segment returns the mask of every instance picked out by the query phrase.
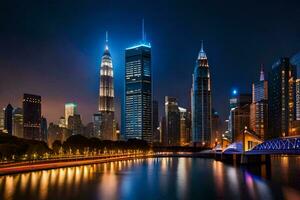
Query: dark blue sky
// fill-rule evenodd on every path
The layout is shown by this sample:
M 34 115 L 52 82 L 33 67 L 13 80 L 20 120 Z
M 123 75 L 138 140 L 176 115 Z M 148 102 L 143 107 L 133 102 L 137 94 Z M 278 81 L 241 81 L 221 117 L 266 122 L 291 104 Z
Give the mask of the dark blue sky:
M 116 104 L 118 119 L 120 114 L 120 100 L 123 94 L 124 70 L 124 48 L 137 43 L 141 40 L 141 22 L 144 17 L 147 39 L 152 43 L 154 98 L 159 100 L 161 115 L 163 110 L 164 95 L 175 96 L 183 107 L 189 106 L 192 75 L 201 42 L 204 39 L 204 48 L 208 57 L 211 71 L 214 107 L 224 119 L 228 111 L 228 98 L 232 88 L 237 88 L 242 92 L 251 92 L 251 81 L 258 80 L 260 65 L 264 64 L 267 72 L 271 67 L 272 63 L 282 56 L 289 56 L 300 51 L 300 1 L 157 1 L 51 1 L 47 2 L 13 1 L 0 2 L 0 106 L 5 106 L 9 101 L 15 106 L 21 106 L 21 96 L 25 92 L 43 95 L 43 114 L 51 121 L 55 121 L 64 113 L 64 103 L 70 101 L 78 102 L 80 112 L 85 122 L 91 121 L 91 116 L 97 110 L 98 82 L 98 73 L 100 58 L 104 49 L 105 31 L 109 30 L 109 44 L 111 51 L 115 73 Z

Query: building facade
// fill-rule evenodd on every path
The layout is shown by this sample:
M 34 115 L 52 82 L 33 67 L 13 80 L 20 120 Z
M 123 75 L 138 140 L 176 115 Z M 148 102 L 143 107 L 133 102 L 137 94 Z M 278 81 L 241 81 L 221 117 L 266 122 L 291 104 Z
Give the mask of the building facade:
M 263 68 L 261 68 L 260 77 L 259 81 L 256 82 L 252 84 L 252 102 L 250 106 L 250 129 L 254 131 L 257 136 L 263 140 L 266 138 L 266 135 L 268 131 L 268 82 L 269 81 L 265 80 L 264 72 Z
M 252 101 L 252 95 L 247 93 L 239 93 L 235 90 L 234 90 L 231 97 L 230 96 L 229 102 L 230 112 L 228 122 L 228 131 L 229 131 L 227 135 L 228 139 L 234 142 L 238 135 L 245 127 L 245 126 L 249 127 L 250 121 L 250 105 Z
M 68 129 L 71 130 L 72 134 L 73 135 L 82 134 L 83 127 L 82 124 L 81 116 L 78 114 L 74 114 L 74 115 L 69 117 L 68 120 Z
M 42 116 L 41 119 L 41 131 L 42 141 L 45 141 L 47 144 L 48 138 L 48 129 L 47 120 L 46 118 Z
M 187 109 L 182 107 L 177 107 L 179 108 L 180 116 L 180 144 L 181 146 L 185 146 L 189 145 L 189 144 L 191 140 L 191 113 Z
M 153 142 L 158 143 L 161 141 L 159 129 L 159 116 L 158 101 L 154 101 L 156 100 L 152 101 L 152 130 L 153 138 Z
M 5 128 L 5 108 L 2 108 L 0 111 L 0 132 L 3 132 Z
M 211 144 L 212 142 L 213 146 L 215 146 L 219 143 L 220 143 L 222 138 L 221 137 L 221 123 L 219 115 L 219 113 L 213 109 L 212 112 L 212 131 Z
M 5 110 L 5 114 L 4 123 L 5 127 L 4 128 L 6 132 L 10 135 L 12 135 L 12 122 L 13 112 L 13 108 L 11 104 L 8 104 Z
M 151 48 L 150 44 L 143 42 L 136 46 L 130 47 L 125 50 L 125 97 L 124 101 L 125 106 L 124 110 L 125 136 L 128 139 L 133 138 L 142 139 L 151 142 L 153 138 L 152 133 L 152 83 L 151 60 Z
M 13 111 L 13 115 L 12 122 L 13 128 L 12 132 L 13 136 L 20 137 L 18 138 L 22 138 L 24 137 L 23 134 L 23 110 L 20 108 L 15 108 Z
M 107 140 L 115 140 L 114 127 L 114 77 L 112 60 L 110 52 L 108 46 L 108 41 L 106 37 L 106 44 L 104 52 L 102 56 L 100 69 L 99 102 L 98 110 L 100 115 L 99 122 L 101 122 L 96 125 L 101 125 L 97 128 L 99 132 L 97 135 L 98 135 L 100 139 Z
M 211 118 L 212 111 L 211 102 L 211 80 L 209 68 L 208 61 L 206 54 L 203 49 L 203 43 L 196 62 L 196 66 L 194 70 L 193 78 L 192 91 L 192 121 L 192 142 L 196 145 L 203 145 L 209 146 L 211 142 L 211 127 L 212 123 Z
M 177 99 L 173 97 L 166 96 L 165 99 L 165 106 L 166 130 L 165 132 L 166 136 L 166 143 L 165 145 L 175 146 L 179 146 L 180 144 L 180 113 L 178 105 Z
M 274 64 L 273 63 L 272 69 L 269 75 L 268 94 L 269 99 L 268 104 L 268 114 L 269 118 L 268 123 L 269 129 L 268 133 L 267 138 L 275 138 L 285 136 L 289 136 L 292 131 L 292 123 L 296 118 L 296 91 L 295 87 L 296 77 L 296 66 L 290 63 L 290 59 L 285 57 L 280 59 Z
M 30 94 L 24 94 L 23 99 L 23 134 L 25 139 L 42 140 L 41 131 L 40 132 L 41 122 L 41 96 Z
M 77 107 L 78 107 L 76 103 L 66 103 L 65 106 L 65 119 L 66 127 L 68 127 L 68 121 L 70 116 L 75 116 L 73 115 L 77 114 Z

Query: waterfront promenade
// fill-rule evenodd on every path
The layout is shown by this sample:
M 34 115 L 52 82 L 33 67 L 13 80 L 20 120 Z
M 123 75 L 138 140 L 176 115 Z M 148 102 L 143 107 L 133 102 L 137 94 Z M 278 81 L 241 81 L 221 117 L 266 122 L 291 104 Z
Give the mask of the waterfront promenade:
M 147 158 L 155 156 L 153 153 L 136 153 L 138 154 L 130 153 L 127 154 L 106 155 L 98 156 L 78 156 L 66 157 L 51 159 L 28 161 L 16 162 L 4 163 L 0 164 L 0 176 L 4 175 L 27 172 L 42 170 L 54 169 L 59 168 L 70 167 L 84 165 L 96 164 L 108 162 L 119 161 L 134 159 Z

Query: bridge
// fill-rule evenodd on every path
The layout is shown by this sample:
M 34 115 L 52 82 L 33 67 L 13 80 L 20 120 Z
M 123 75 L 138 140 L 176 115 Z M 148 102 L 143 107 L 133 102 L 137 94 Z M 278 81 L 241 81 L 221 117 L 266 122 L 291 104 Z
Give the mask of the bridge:
M 257 145 L 250 150 L 245 153 L 248 154 L 300 154 L 300 136 L 292 136 L 288 137 L 284 137 L 268 140 L 262 143 Z

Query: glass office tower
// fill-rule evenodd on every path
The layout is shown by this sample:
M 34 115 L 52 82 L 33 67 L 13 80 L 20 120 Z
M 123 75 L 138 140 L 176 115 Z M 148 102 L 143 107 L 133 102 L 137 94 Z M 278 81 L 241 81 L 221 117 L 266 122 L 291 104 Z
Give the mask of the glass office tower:
M 212 111 L 211 104 L 211 83 L 210 74 L 207 56 L 203 49 L 203 42 L 196 63 L 193 76 L 192 95 L 192 142 L 196 145 L 200 145 L 205 146 L 210 145 L 211 139 L 211 127 L 212 123 L 211 118 Z
M 100 116 L 98 116 L 100 120 L 98 124 L 100 126 L 96 127 L 95 126 L 95 131 L 98 131 L 97 135 L 102 139 L 105 140 L 115 140 L 114 133 L 114 87 L 113 68 L 112 59 L 108 46 L 108 40 L 106 37 L 106 43 L 105 50 L 101 60 L 100 73 L 99 100 L 99 105 L 98 109 Z
M 150 44 L 143 42 L 141 44 L 131 47 L 127 48 L 125 51 L 125 108 L 124 110 L 125 136 L 128 139 L 134 138 L 138 139 L 142 139 L 152 143 L 152 89 L 151 66 L 151 48 Z
M 269 110 L 268 118 L 269 124 L 268 122 L 269 128 L 267 138 L 275 138 L 283 136 L 289 136 L 292 132 L 292 128 L 291 124 L 296 118 L 296 108 L 295 104 L 296 100 L 296 92 L 295 88 L 296 74 L 297 73 L 295 65 L 291 64 L 290 59 L 285 57 L 280 59 L 272 66 L 272 70 L 269 75 L 268 93 L 269 101 L 268 112 Z

